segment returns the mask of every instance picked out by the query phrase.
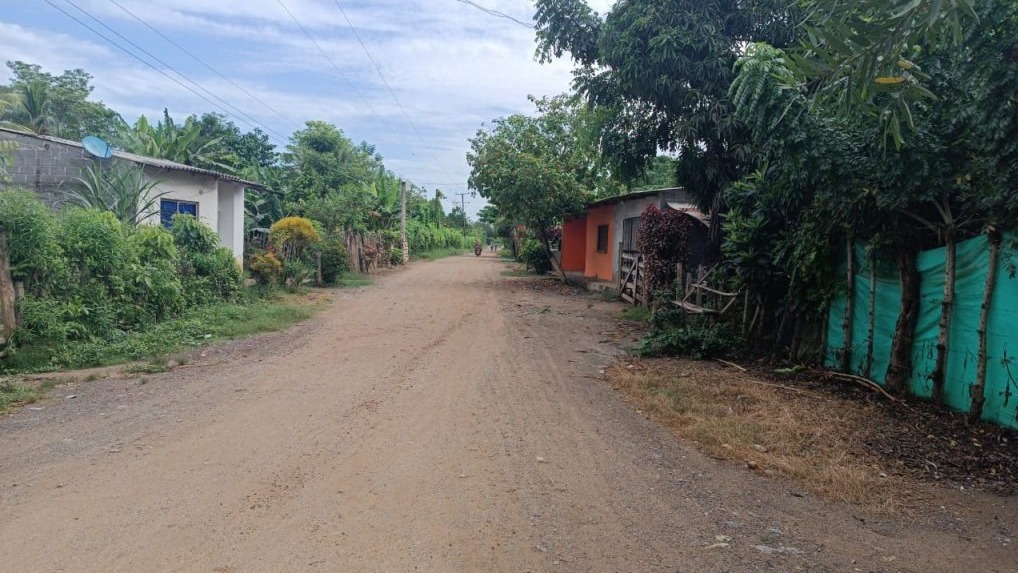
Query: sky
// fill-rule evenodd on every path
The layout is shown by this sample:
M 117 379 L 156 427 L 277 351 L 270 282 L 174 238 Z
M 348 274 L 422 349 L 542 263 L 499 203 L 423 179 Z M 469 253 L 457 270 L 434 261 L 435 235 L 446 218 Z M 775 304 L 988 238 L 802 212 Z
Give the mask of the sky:
M 554 95 L 570 91 L 572 64 L 566 59 L 541 65 L 535 58 L 534 30 L 510 19 L 489 14 L 463 0 L 0 0 L 0 59 L 35 63 L 54 75 L 79 67 L 94 76 L 92 99 L 102 101 L 132 122 L 142 115 L 159 120 L 165 107 L 175 119 L 213 111 L 228 116 L 244 131 L 260 127 L 282 151 L 290 135 L 308 120 L 325 120 L 339 127 L 352 141 L 373 143 L 390 170 L 433 194 L 437 187 L 447 196 L 447 209 L 464 201 L 471 217 L 485 204 L 483 198 L 457 195 L 467 192 L 469 140 L 486 122 L 515 113 L 534 113 L 527 96 Z M 478 5 L 531 24 L 535 9 L 531 0 L 471 0 Z M 587 0 L 602 15 L 614 0 Z M 0 85 L 10 82 L 9 69 L 0 68 Z

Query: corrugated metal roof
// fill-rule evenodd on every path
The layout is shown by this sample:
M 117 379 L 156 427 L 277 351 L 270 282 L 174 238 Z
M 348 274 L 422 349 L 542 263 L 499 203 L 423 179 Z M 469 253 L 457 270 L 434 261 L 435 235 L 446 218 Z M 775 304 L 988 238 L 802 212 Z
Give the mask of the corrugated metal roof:
M 268 190 L 265 186 L 259 183 L 250 181 L 234 176 L 211 170 L 200 168 L 162 159 L 143 156 L 118 150 L 113 150 L 113 156 L 140 164 L 162 169 L 173 170 L 211 176 L 219 179 L 238 183 L 246 187 L 262 190 Z M 16 130 L 0 127 L 0 131 L 6 132 L 84 149 L 81 142 Z
M 624 194 L 599 200 L 586 205 L 587 208 L 604 206 L 616 204 L 625 201 L 644 198 L 650 196 L 667 192 L 678 191 L 683 191 L 683 187 L 672 187 L 666 188 L 634 192 Z
M 673 209 L 687 214 L 694 218 L 705 225 L 707 225 L 709 221 L 709 216 L 701 212 L 696 205 L 690 203 L 670 202 L 666 202 L 667 206 Z

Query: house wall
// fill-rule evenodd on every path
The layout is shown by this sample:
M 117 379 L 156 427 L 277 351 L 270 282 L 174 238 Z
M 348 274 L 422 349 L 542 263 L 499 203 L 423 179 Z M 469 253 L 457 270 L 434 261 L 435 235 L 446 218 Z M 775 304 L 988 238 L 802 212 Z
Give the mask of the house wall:
M 609 281 L 613 280 L 613 267 L 616 254 L 614 219 L 615 205 L 609 205 L 587 209 L 586 239 L 586 253 L 584 269 L 584 276 L 600 280 Z M 607 253 L 597 253 L 597 228 L 602 225 L 608 225 L 608 236 Z
M 197 202 L 199 219 L 216 231 L 223 246 L 229 248 L 239 260 L 243 255 L 243 231 L 244 189 L 239 184 L 219 179 L 211 175 L 144 166 L 145 178 L 159 182 L 151 194 L 165 193 L 164 198 Z M 50 208 L 59 208 L 63 202 L 60 190 L 77 185 L 76 179 L 82 177 L 83 169 L 100 161 L 86 153 L 82 147 L 38 138 L 27 134 L 0 131 L 0 141 L 14 141 L 18 146 L 12 153 L 13 165 L 9 168 L 10 186 L 22 187 L 35 191 Z M 146 224 L 159 224 L 159 200 L 152 208 L 147 210 L 142 222 Z M 122 157 L 102 161 L 104 166 L 114 162 L 130 162 Z
M 242 262 L 244 253 L 244 204 L 245 188 L 237 183 L 219 180 L 219 199 L 218 230 L 222 245 L 232 250 L 236 259 Z
M 692 198 L 689 193 L 681 189 L 674 189 L 635 199 L 620 201 L 615 207 L 615 212 L 613 223 L 615 229 L 623 230 L 623 220 L 631 218 L 640 217 L 647 206 L 652 204 L 660 208 L 664 208 L 667 202 L 692 202 Z M 620 280 L 619 256 L 614 256 L 612 262 L 612 281 Z M 617 253 L 621 247 L 621 234 L 618 238 L 613 240 L 613 245 Z
M 40 139 L 27 135 L 0 131 L 0 141 L 13 141 L 19 146 L 12 152 L 13 166 L 9 168 L 10 185 L 36 191 L 44 202 L 55 209 L 61 202 L 60 188 L 74 184 L 74 179 L 82 177 L 82 170 L 95 161 L 81 148 Z
M 163 194 L 160 199 L 174 199 L 184 201 L 194 202 L 198 204 L 198 219 L 219 233 L 219 206 L 218 179 L 212 176 L 164 169 L 150 166 L 145 166 L 145 174 L 147 179 L 158 182 L 151 192 L 155 194 Z M 146 211 L 142 219 L 142 224 L 160 225 L 159 212 L 159 199 L 152 208 Z
M 584 272 L 586 256 L 587 216 L 581 216 L 576 218 L 565 221 L 563 225 L 561 251 L 561 264 L 564 271 Z

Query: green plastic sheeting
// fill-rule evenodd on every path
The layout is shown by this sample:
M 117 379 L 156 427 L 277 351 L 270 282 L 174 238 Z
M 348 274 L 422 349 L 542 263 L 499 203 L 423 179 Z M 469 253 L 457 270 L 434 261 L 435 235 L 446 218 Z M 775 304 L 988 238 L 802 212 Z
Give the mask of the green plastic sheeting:
M 1005 233 L 998 255 L 997 273 L 987 328 L 987 370 L 984 395 L 983 419 L 1012 428 L 1018 428 L 1018 281 L 1014 273 L 1018 261 L 1018 233 Z M 951 322 L 945 382 L 945 403 L 958 411 L 969 411 L 971 403 L 970 387 L 976 382 L 979 321 L 989 263 L 990 247 L 986 236 L 981 236 L 957 244 L 955 298 Z M 870 303 L 870 257 L 863 247 L 857 247 L 850 371 L 884 385 L 894 332 L 900 308 L 900 284 L 894 261 L 877 261 L 875 304 Z M 920 252 L 915 263 L 921 276 L 919 312 L 912 351 L 913 367 L 909 390 L 915 395 L 928 398 L 932 396 L 931 374 L 936 361 L 936 345 L 943 293 L 946 248 Z M 828 367 L 839 367 L 845 344 L 843 328 L 846 298 L 844 294 L 834 300 L 829 311 L 826 363 Z M 871 312 L 873 317 L 872 357 L 868 358 Z

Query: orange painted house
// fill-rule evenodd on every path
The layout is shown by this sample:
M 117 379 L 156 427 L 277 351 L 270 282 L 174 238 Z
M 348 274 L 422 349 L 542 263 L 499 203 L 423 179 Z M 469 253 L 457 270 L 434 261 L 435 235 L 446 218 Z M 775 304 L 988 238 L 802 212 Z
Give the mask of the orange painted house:
M 589 282 L 616 283 L 619 279 L 620 253 L 625 252 L 634 252 L 639 233 L 640 217 L 644 209 L 651 204 L 663 208 L 691 202 L 685 190 L 677 188 L 636 192 L 600 200 L 587 205 L 583 214 L 566 220 L 563 225 L 561 248 L 561 265 L 565 272 L 583 276 Z

